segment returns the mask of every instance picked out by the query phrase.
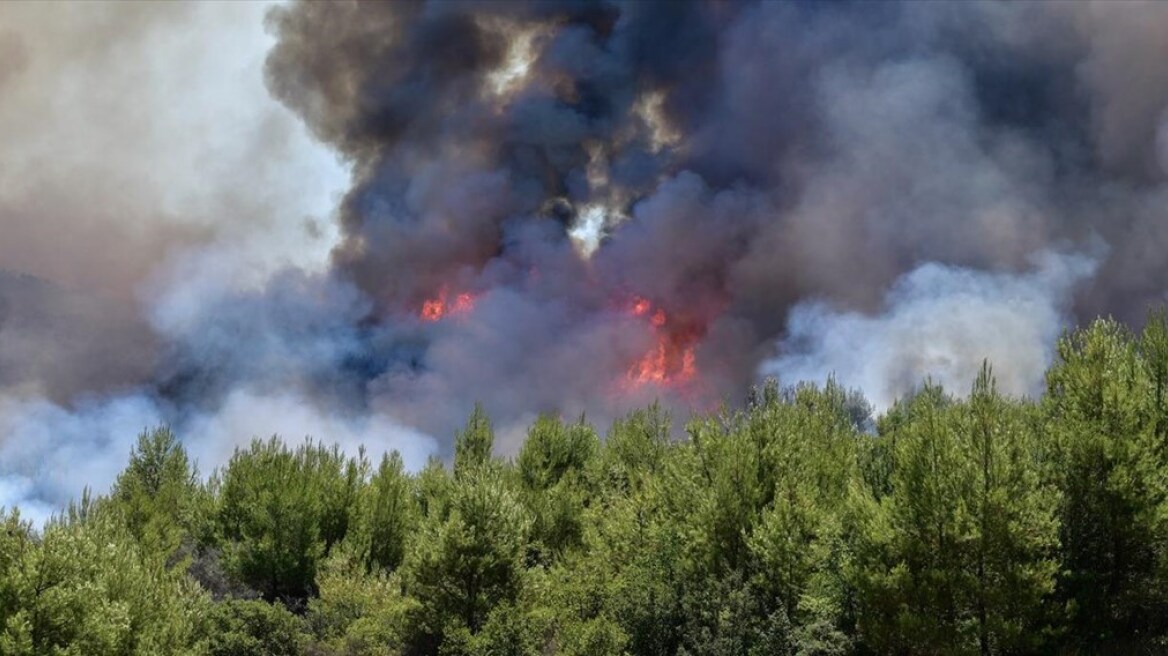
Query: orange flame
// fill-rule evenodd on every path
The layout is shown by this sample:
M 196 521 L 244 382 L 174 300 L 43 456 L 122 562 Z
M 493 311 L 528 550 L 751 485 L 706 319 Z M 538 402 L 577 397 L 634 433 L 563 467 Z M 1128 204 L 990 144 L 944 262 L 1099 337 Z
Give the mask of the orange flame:
M 669 318 L 663 308 L 654 308 L 649 300 L 635 296 L 628 310 L 635 316 L 648 318 L 650 324 L 654 329 L 656 345 L 629 368 L 626 376 L 628 384 L 639 386 L 646 384 L 673 385 L 685 384 L 696 376 L 696 368 L 694 351 L 696 336 L 693 332 L 675 326 L 669 327 Z
M 423 321 L 436 322 L 447 316 L 455 316 L 467 314 L 474 308 L 475 296 L 467 292 L 457 294 L 452 301 L 448 299 L 448 288 L 444 285 L 435 297 L 424 300 L 419 315 Z

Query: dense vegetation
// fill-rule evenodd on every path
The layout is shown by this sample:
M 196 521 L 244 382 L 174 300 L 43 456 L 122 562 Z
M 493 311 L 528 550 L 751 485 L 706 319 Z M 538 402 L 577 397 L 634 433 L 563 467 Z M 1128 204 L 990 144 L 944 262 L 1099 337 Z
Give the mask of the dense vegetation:
M 1158 314 L 1139 335 L 1105 319 L 1060 340 L 1043 399 L 1008 399 L 997 391 L 988 365 L 961 399 L 928 384 L 873 422 L 864 399 L 837 386 L 757 389 L 745 408 L 694 421 L 673 441 L 667 416 L 652 406 L 615 423 L 603 441 L 587 423 L 541 417 L 513 462 L 492 457 L 492 424 L 477 408 L 458 437 L 452 471 L 435 462 L 411 475 L 393 453 L 376 464 L 312 442 L 255 441 L 204 482 L 197 476 L 179 441 L 167 429 L 145 433 L 107 498 L 84 498 L 42 530 L 34 530 L 12 510 L 0 514 L 0 654 L 28 654 L 385 654 L 580 655 L 1137 653 L 1168 648 L 1168 320 Z

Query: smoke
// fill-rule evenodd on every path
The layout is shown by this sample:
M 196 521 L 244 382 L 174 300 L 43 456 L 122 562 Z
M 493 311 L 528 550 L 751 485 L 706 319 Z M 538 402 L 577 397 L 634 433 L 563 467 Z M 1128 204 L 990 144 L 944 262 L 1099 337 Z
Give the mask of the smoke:
M 781 345 L 784 355 L 763 363 L 761 371 L 784 380 L 825 382 L 830 376 L 847 386 L 861 389 L 880 412 L 930 378 L 952 392 L 962 393 L 976 376 L 983 360 L 988 360 L 1001 389 L 1008 394 L 1036 396 L 1042 393 L 1045 369 L 1050 365 L 1056 340 L 1066 322 L 1065 313 L 1074 284 L 1092 273 L 1096 262 L 1082 255 L 1040 253 L 1036 270 L 1022 274 L 998 274 L 931 263 L 907 273 L 889 290 L 883 311 L 874 316 L 834 310 L 827 303 L 810 301 L 798 304 L 791 310 L 788 333 Z
M 139 434 L 146 428 L 171 423 L 179 428 L 189 454 L 205 468 L 226 464 L 237 446 L 245 446 L 251 438 L 278 435 L 292 444 L 305 437 L 319 437 L 340 445 L 347 453 L 356 454 L 362 445 L 375 454 L 393 449 L 399 451 L 407 467 L 419 470 L 436 448 L 433 439 L 379 415 L 342 415 L 317 405 L 313 400 L 288 392 L 266 394 L 238 387 L 213 412 L 199 413 L 184 423 L 169 405 L 147 394 L 129 394 L 105 399 L 82 399 L 68 409 L 40 399 L 0 398 L 0 434 L 6 435 L 0 446 L 4 475 L 0 476 L 0 507 L 20 507 L 24 516 L 40 523 L 87 487 L 101 491 L 108 489 L 124 466 Z
M 159 425 L 163 419 L 159 409 L 144 397 L 128 396 L 110 400 L 82 399 L 71 408 L 63 408 L 42 399 L 19 400 L 11 398 L 0 399 L 0 433 L 6 437 L 0 444 L 0 460 L 3 464 L 0 479 L 0 507 L 21 507 L 23 514 L 35 520 L 43 520 L 70 500 L 78 497 L 86 484 L 98 489 L 107 488 L 124 466 L 137 435 L 147 426 Z
M 175 352 L 194 352 L 193 335 L 181 333 L 180 305 L 186 304 L 188 326 L 223 299 L 266 288 L 270 278 L 290 265 L 299 271 L 323 272 L 336 231 L 329 217 L 348 174 L 264 89 L 262 66 L 273 39 L 262 30 L 263 4 L 136 4 L 91 2 L 41 5 L 8 2 L 0 6 L 0 194 L 0 506 L 18 505 L 40 519 L 78 495 L 85 484 L 103 492 L 122 468 L 139 431 L 166 422 L 209 453 L 229 453 L 233 445 L 286 428 L 286 424 L 249 428 L 247 433 L 186 431 L 187 425 L 208 424 L 221 414 L 218 403 L 194 404 L 169 396 L 164 382 Z M 342 425 L 324 410 L 311 410 L 326 417 L 306 428 Z M 390 429 L 369 438 L 371 450 L 391 440 Z M 224 461 L 218 457 L 201 461 L 204 473 Z M 299 428 L 286 435 L 294 439 L 304 435 Z
M 960 391 L 984 358 L 992 360 L 1005 390 L 1033 394 L 1058 330 L 1104 313 L 1134 323 L 1165 298 L 1168 260 L 1168 6 L 1161 3 L 968 3 L 570 2 L 450 2 L 110 5 L 0 5 L 0 138 L 0 221 L 0 387 L 0 454 L 25 454 L 0 458 L 0 503 L 57 505 L 77 490 L 40 465 L 68 468 L 84 452 L 89 480 L 99 488 L 111 480 L 138 430 L 157 421 L 173 424 L 207 469 L 222 463 L 233 446 L 272 432 L 403 450 L 413 462 L 450 452 L 451 435 L 477 400 L 497 420 L 500 454 L 514 454 L 528 421 L 542 411 L 603 422 L 655 399 L 680 416 L 737 400 L 764 374 L 790 382 L 834 373 L 884 405 L 928 375 Z

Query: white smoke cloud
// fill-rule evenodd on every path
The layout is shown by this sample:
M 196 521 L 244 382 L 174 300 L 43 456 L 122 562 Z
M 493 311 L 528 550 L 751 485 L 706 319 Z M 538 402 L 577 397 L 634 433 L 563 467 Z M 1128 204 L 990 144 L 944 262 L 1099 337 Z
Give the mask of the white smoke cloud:
M 175 423 L 167 408 L 145 395 L 128 395 L 106 399 L 88 399 L 69 409 L 37 398 L 23 400 L 0 397 L 0 434 L 7 437 L 0 442 L 0 508 L 20 507 L 23 516 L 39 525 L 79 496 L 86 487 L 103 495 L 125 467 L 138 435 L 148 428 Z M 437 441 L 384 415 L 340 413 L 293 392 L 262 393 L 244 388 L 232 391 L 218 408 L 176 426 L 187 450 L 204 476 L 226 464 L 237 447 L 246 447 L 252 439 L 278 435 L 292 446 L 309 437 L 326 444 L 338 444 L 346 454 L 355 455 L 363 445 L 374 463 L 382 453 L 398 450 L 408 470 L 419 470 L 437 450 Z
M 437 450 L 436 440 L 422 433 L 404 426 L 384 415 L 344 415 L 318 405 L 305 397 L 289 392 L 265 394 L 245 389 L 232 391 L 217 412 L 199 417 L 184 430 L 186 446 L 203 468 L 225 465 L 236 447 L 245 447 L 252 438 L 278 435 L 291 445 L 308 436 L 328 444 L 337 443 L 348 454 L 355 455 L 363 445 L 375 463 L 385 451 L 397 450 L 401 454 L 405 467 L 410 470 L 419 470 Z
M 822 383 L 832 374 L 843 385 L 860 388 L 879 411 L 929 378 L 955 393 L 963 393 L 974 379 L 984 359 L 992 364 L 1000 389 L 1014 395 L 1039 395 L 1045 370 L 1050 363 L 1056 338 L 1066 323 L 1065 316 L 1074 285 L 1092 274 L 1098 261 L 1085 255 L 1044 252 L 1035 258 L 1035 269 L 1025 273 L 995 273 L 931 263 L 921 266 L 900 278 L 886 296 L 883 311 L 875 316 L 839 311 L 821 301 L 802 302 L 793 308 L 788 321 L 788 335 L 779 345 L 780 355 L 761 364 L 761 375 L 777 377 L 784 385 L 806 380 Z
M 39 523 L 78 497 L 86 486 L 103 494 L 125 465 L 137 435 L 146 427 L 163 424 L 162 411 L 146 397 L 126 396 L 109 400 L 86 400 L 69 409 L 38 398 L 26 399 L 0 397 L 0 464 L 0 507 L 19 507 L 26 517 Z

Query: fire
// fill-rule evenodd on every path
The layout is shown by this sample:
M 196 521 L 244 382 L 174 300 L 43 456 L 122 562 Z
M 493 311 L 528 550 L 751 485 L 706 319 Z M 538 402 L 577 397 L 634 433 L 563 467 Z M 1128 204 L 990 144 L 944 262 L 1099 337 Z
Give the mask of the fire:
M 423 321 L 435 322 L 447 316 L 465 315 L 474 308 L 475 296 L 465 291 L 456 295 L 453 299 L 449 298 L 448 288 L 444 285 L 435 297 L 424 300 L 419 315 Z
M 647 318 L 654 331 L 656 342 L 653 348 L 631 366 L 626 375 L 627 383 L 636 386 L 647 384 L 676 385 L 688 383 L 696 376 L 696 370 L 694 350 L 697 334 L 680 326 L 670 325 L 669 317 L 662 308 L 655 308 L 649 300 L 636 296 L 628 308 L 632 315 Z

